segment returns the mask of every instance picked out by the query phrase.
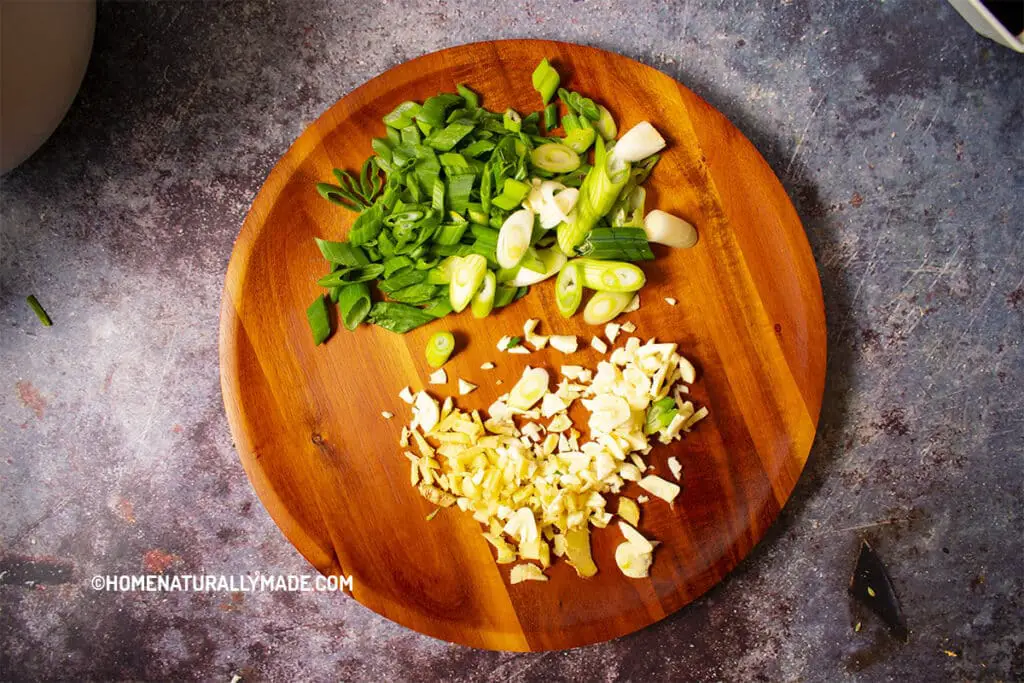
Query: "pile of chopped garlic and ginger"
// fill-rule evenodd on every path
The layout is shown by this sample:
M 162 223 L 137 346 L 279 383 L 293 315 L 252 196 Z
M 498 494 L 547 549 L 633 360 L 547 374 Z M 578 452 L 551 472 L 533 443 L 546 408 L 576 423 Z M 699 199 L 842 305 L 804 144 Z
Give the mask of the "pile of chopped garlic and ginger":
M 402 397 L 412 405 L 413 420 L 402 432 L 401 443 L 411 464 L 411 482 L 426 499 L 441 507 L 457 506 L 486 527 L 483 535 L 496 550 L 498 563 L 528 561 L 512 568 L 511 582 L 548 579 L 542 571 L 551 565 L 551 556 L 564 557 L 582 578 L 598 572 L 590 552 L 590 526 L 605 528 L 614 522 L 603 493 L 618 494 L 627 481 L 635 482 L 648 493 L 671 504 L 680 491 L 680 485 L 649 473 L 644 457 L 654 448 L 653 440 L 665 444 L 680 438 L 709 412 L 687 400 L 688 385 L 695 381 L 694 366 L 677 352 L 677 344 L 628 337 L 592 370 L 565 364 L 555 388 L 547 370 L 528 367 L 513 388 L 488 408 L 488 417 L 458 409 L 449 396 L 440 404 L 424 390 L 414 395 L 406 388 Z M 615 551 L 616 564 L 627 577 L 647 577 L 656 544 L 637 531 L 640 503 L 650 499 L 642 494 L 636 501 L 621 495 L 617 505 L 618 525 L 625 540 Z M 583 440 L 567 412 L 576 400 L 589 412 L 588 440 Z M 667 461 L 677 481 L 682 468 L 674 456 Z

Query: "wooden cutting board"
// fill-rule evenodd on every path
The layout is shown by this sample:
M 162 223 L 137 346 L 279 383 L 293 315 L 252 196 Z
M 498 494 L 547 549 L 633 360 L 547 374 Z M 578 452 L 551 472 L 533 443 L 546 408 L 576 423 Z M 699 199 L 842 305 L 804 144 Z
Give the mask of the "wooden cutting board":
M 819 277 L 801 223 L 777 178 L 758 152 L 722 115 L 682 85 L 654 69 L 602 50 L 555 42 L 518 40 L 472 44 L 433 53 L 395 67 L 342 98 L 303 133 L 274 168 L 247 215 L 230 260 L 222 303 L 220 351 L 223 395 L 238 451 L 255 491 L 286 536 L 321 573 L 352 575 L 356 600 L 389 619 L 431 636 L 476 647 L 507 650 L 560 649 L 602 641 L 635 631 L 681 608 L 720 581 L 759 541 L 793 490 L 812 445 L 821 404 L 826 363 L 826 333 Z M 671 479 L 665 460 L 675 454 L 684 465 L 683 491 L 672 506 L 656 498 L 642 507 L 641 532 L 660 541 L 649 580 L 626 579 L 614 564 L 614 547 L 623 540 L 615 526 L 593 532 L 593 552 L 600 573 L 584 581 L 561 559 L 548 572 L 551 581 L 508 585 L 509 565 L 498 566 L 475 521 L 453 508 L 425 521 L 433 507 L 412 488 L 398 439 L 409 413 L 396 394 L 405 386 L 426 387 L 425 342 L 435 330 L 454 331 L 460 351 L 447 365 L 449 387 L 427 387 L 436 394 L 455 394 L 456 376 L 481 386 L 458 405 L 483 409 L 505 392 L 528 364 L 555 369 L 564 362 L 595 367 L 601 356 L 589 348 L 568 357 L 550 349 L 524 356 L 498 353 L 494 345 L 503 334 L 517 334 L 528 317 L 540 318 L 542 334 L 577 334 L 585 341 L 600 331 L 557 314 L 551 281 L 535 286 L 524 299 L 481 321 L 462 313 L 400 336 L 372 326 L 339 332 L 323 346 L 314 348 L 303 312 L 320 290 L 314 281 L 327 270 L 312 238 L 343 239 L 355 215 L 320 198 L 313 184 L 330 180 L 332 167 L 356 169 L 371 152 L 370 137 L 383 135 L 382 116 L 403 100 L 421 100 L 466 82 L 491 110 L 534 111 L 540 103 L 529 76 L 544 55 L 553 61 L 567 85 L 609 106 L 622 131 L 647 118 L 662 132 L 669 144 L 648 185 L 648 209 L 662 208 L 696 224 L 701 240 L 692 250 L 656 249 L 657 260 L 643 265 L 648 277 L 640 310 L 625 317 L 638 325 L 638 336 L 674 342 L 699 368 L 692 394 L 711 414 L 682 442 L 655 448 L 649 459 L 659 475 Z M 498 364 L 493 371 L 479 369 L 486 360 Z M 631 484 L 624 492 L 635 498 L 641 491 Z

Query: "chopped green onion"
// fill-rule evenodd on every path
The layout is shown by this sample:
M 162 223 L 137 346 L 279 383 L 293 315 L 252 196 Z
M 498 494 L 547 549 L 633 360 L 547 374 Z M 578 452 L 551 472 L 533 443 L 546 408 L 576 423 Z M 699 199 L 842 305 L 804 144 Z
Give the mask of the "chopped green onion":
M 461 211 L 465 210 L 468 204 L 476 176 L 472 173 L 464 173 L 451 176 L 448 179 L 448 201 L 451 208 L 456 211 Z
M 350 267 L 369 265 L 369 261 L 364 251 L 360 247 L 355 246 L 348 242 L 335 242 L 314 238 L 317 245 L 326 261 Z
M 562 125 L 564 132 L 568 135 L 569 133 L 582 127 L 578 116 L 571 111 L 562 116 Z
M 475 128 L 475 123 L 464 119 L 455 121 L 449 124 L 444 129 L 439 129 L 431 133 L 424 141 L 425 144 L 439 151 L 448 151 L 452 149 Z
M 421 271 L 429 271 L 439 264 L 441 257 L 439 256 L 429 259 L 425 259 L 421 256 L 417 256 L 414 268 Z
M 565 253 L 570 255 L 583 240 L 597 222 L 609 212 L 629 178 L 630 167 L 628 163 L 613 171 L 610 167 L 610 160 L 603 141 L 599 136 L 595 142 L 595 151 L 594 164 L 580 188 L 580 194 L 569 220 L 559 225 L 557 231 L 559 248 Z
M 588 127 L 580 127 L 568 132 L 564 139 L 564 144 L 570 148 L 578 154 L 582 154 L 587 151 L 594 142 L 598 132 L 594 128 Z
M 374 263 L 366 266 L 341 268 L 318 280 L 318 285 L 325 288 L 331 288 L 353 283 L 373 280 L 379 277 L 384 271 L 384 265 Z
M 504 222 L 499 233 L 496 245 L 496 258 L 499 265 L 503 268 L 512 268 L 518 265 L 530 247 L 534 218 L 533 212 L 525 208 L 512 213 Z
M 413 306 L 402 303 L 381 301 L 373 304 L 368 320 L 372 323 L 393 332 L 404 333 L 437 319 L 433 315 Z
M 315 344 L 319 345 L 329 338 L 331 334 L 331 327 L 327 296 L 320 295 L 307 309 L 306 314 L 308 323 L 311 329 Z
M 458 256 L 449 256 L 441 261 L 436 267 L 428 271 L 426 282 L 431 284 L 442 285 L 450 283 L 454 267 L 457 263 Z
M 366 205 L 363 199 L 355 192 L 337 185 L 322 182 L 316 184 L 316 190 L 323 198 L 335 204 L 353 211 L 360 211 L 364 209 Z
M 466 102 L 461 96 L 448 93 L 444 93 L 428 98 L 424 103 L 415 116 L 417 123 L 421 122 L 432 127 L 438 128 L 444 124 L 448 113 L 453 108 Z
M 517 287 L 527 287 L 549 278 L 558 273 L 565 264 L 567 260 L 566 256 L 556 248 L 536 250 L 537 255 L 545 267 L 543 271 L 538 271 L 521 266 L 516 275 L 508 284 Z
M 371 141 L 371 145 L 374 151 L 381 157 L 390 162 L 393 157 L 391 141 L 386 138 L 373 138 Z
M 493 308 L 496 309 L 506 306 L 513 302 L 516 298 L 518 288 L 498 285 L 495 292 Z
M 605 141 L 614 140 L 617 134 L 617 126 L 615 121 L 609 110 L 602 105 L 597 105 L 600 116 L 594 123 L 595 128 Z
M 653 260 L 654 256 L 650 248 L 646 232 L 642 228 L 624 227 L 614 228 L 593 228 L 578 250 L 580 254 L 594 259 L 612 261 L 616 260 L 627 261 Z
M 533 86 L 540 94 L 545 105 L 547 105 L 557 90 L 560 80 L 559 74 L 550 64 L 546 58 L 543 58 L 534 71 L 532 75 L 532 80 Z
M 457 92 L 463 99 L 466 103 L 467 108 L 472 109 L 478 108 L 479 104 L 479 95 L 473 91 L 462 83 L 456 85 Z
M 538 272 L 546 271 L 547 267 L 547 264 L 539 255 L 537 250 L 533 248 L 528 248 L 518 265 L 523 268 Z M 508 271 L 513 269 L 504 269 Z
M 646 190 L 642 187 L 636 186 L 632 176 L 620 194 L 619 198 L 613 206 L 610 213 L 610 222 L 612 227 L 642 228 L 644 224 L 644 211 L 646 196 Z
M 34 295 L 29 295 L 26 298 L 27 305 L 31 308 L 38 318 L 43 326 L 48 327 L 52 326 L 52 320 Z M 314 337 L 316 334 L 314 331 Z
M 425 356 L 429 365 L 434 368 L 439 368 L 443 366 L 451 356 L 455 346 L 455 341 L 454 336 L 451 332 L 445 331 L 441 331 L 433 334 L 429 339 L 426 346 Z
M 422 133 L 419 127 L 415 124 L 411 124 L 401 129 L 402 140 L 403 144 L 412 146 L 419 145 L 422 140 Z
M 424 282 L 427 278 L 426 272 L 413 269 L 408 269 L 397 273 L 381 281 L 378 286 L 381 291 L 387 293 L 391 293 L 412 285 Z
M 478 204 L 469 204 L 467 207 L 467 211 L 470 221 L 475 224 L 486 225 L 489 220 L 489 215 L 482 210 L 482 206 Z
M 491 208 L 492 196 L 492 191 L 493 175 L 489 162 L 484 168 L 481 179 L 480 192 L 480 197 L 481 209 L 484 214 L 489 214 Z
M 660 158 L 660 154 L 653 154 L 634 165 L 630 175 L 635 184 L 640 185 L 645 182 L 653 170 Z
M 583 316 L 586 323 L 592 325 L 601 325 L 610 321 L 622 312 L 634 298 L 635 294 L 631 291 L 626 292 L 616 291 L 598 291 L 591 298 L 585 307 Z
M 477 157 L 487 152 L 492 151 L 495 147 L 495 143 L 489 140 L 480 139 L 471 143 L 462 150 L 462 153 L 466 156 L 473 157 Z
M 453 265 L 449 294 L 452 307 L 455 312 L 460 312 L 465 309 L 482 285 L 487 269 L 487 260 L 479 254 L 470 254 L 461 258 Z
M 588 258 L 582 258 L 574 260 L 582 269 L 584 287 L 600 291 L 613 292 L 634 292 L 639 289 L 645 284 L 646 278 L 644 272 L 638 267 L 630 263 L 610 261 L 600 261 Z
M 411 304 L 423 304 L 432 300 L 437 295 L 437 286 L 424 282 L 405 287 L 389 293 L 388 298 L 393 301 Z
M 509 108 L 504 112 L 503 122 L 504 128 L 508 131 L 515 133 L 519 133 L 522 128 L 522 117 L 513 109 Z
M 594 101 L 575 92 L 571 92 L 563 88 L 559 88 L 558 93 L 559 97 L 571 110 L 576 112 L 589 121 L 597 121 L 600 117 L 600 113 L 598 107 Z
M 495 274 L 491 271 L 487 271 L 484 277 L 483 283 L 479 291 L 473 298 L 471 304 L 471 310 L 474 317 L 479 319 L 487 317 L 494 307 L 496 290 L 496 279 Z
M 424 307 L 422 311 L 435 318 L 441 318 L 453 312 L 447 291 L 443 296 L 435 298 Z
M 346 329 L 353 330 L 366 318 L 370 311 L 371 306 L 370 291 L 366 282 L 348 284 L 338 290 L 337 303 L 340 314 L 341 320 Z
M 383 212 L 384 208 L 382 202 L 378 202 L 361 213 L 356 219 L 349 233 L 349 240 L 352 245 L 356 246 L 360 246 L 375 239 L 380 232 L 383 222 Z
M 569 318 L 576 312 L 582 300 L 583 289 L 582 274 L 580 267 L 576 262 L 570 261 L 560 270 L 555 286 L 555 297 L 558 310 L 563 317 Z
M 464 223 L 448 224 L 442 225 L 439 232 L 434 236 L 434 242 L 441 245 L 453 245 L 458 244 L 469 225 L 468 223 Z
M 509 211 L 520 205 L 530 191 L 531 187 L 529 183 L 524 182 L 510 178 L 506 178 L 504 182 L 503 190 L 502 194 L 492 199 L 491 203 L 499 208 Z
M 434 180 L 432 191 L 432 208 L 439 213 L 443 213 L 445 201 L 445 186 L 443 181 L 438 178 Z
M 401 129 L 412 124 L 414 118 L 420 111 L 421 107 L 418 103 L 411 101 L 407 101 L 400 104 L 391 112 L 383 117 L 383 121 L 386 126 L 396 129 Z
M 530 154 L 530 161 L 537 168 L 554 173 L 565 173 L 573 171 L 579 168 L 581 161 L 577 152 L 569 146 L 557 143 L 546 143 L 535 148 Z
M 544 110 L 544 121 L 545 129 L 550 132 L 558 127 L 559 123 L 558 104 L 553 102 L 548 104 L 547 104 Z
M 409 257 L 404 255 L 400 255 L 389 258 L 384 261 L 384 270 L 383 274 L 386 279 L 399 272 L 414 265 L 413 260 Z

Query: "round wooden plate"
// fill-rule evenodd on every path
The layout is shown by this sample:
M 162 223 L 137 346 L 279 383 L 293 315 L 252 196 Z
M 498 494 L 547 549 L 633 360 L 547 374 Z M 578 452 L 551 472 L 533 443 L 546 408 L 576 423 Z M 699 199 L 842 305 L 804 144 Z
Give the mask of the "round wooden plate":
M 342 98 L 303 133 L 274 168 L 249 212 L 230 259 L 222 305 L 220 351 L 223 395 L 238 451 L 255 490 L 284 534 L 320 572 L 353 576 L 355 599 L 389 619 L 431 636 L 477 647 L 507 650 L 560 649 L 602 641 L 635 631 L 681 608 L 721 580 L 757 544 L 791 493 L 811 448 L 822 399 L 826 353 L 823 301 L 816 267 L 798 216 L 773 172 L 749 142 L 719 112 L 670 77 L 622 56 L 572 44 L 519 40 L 472 44 L 429 54 L 395 67 Z M 409 408 L 396 396 L 405 385 L 423 389 L 430 370 L 424 360 L 425 339 L 441 328 L 454 330 L 460 350 L 446 367 L 451 384 L 430 391 L 454 395 L 457 376 L 481 386 L 457 403 L 465 408 L 486 408 L 529 364 L 557 369 L 563 362 L 596 366 L 600 356 L 590 348 L 568 357 L 550 349 L 528 355 L 499 354 L 494 345 L 503 334 L 517 334 L 527 317 L 541 318 L 540 333 L 577 334 L 585 341 L 600 330 L 558 316 L 550 281 L 534 287 L 524 299 L 481 321 L 464 312 L 400 336 L 367 324 L 351 334 L 342 329 L 322 347 L 314 347 L 303 311 L 320 291 L 314 281 L 327 270 L 312 238 L 343 239 L 355 215 L 318 197 L 313 184 L 330 179 L 332 167 L 356 169 L 371 152 L 370 138 L 383 135 L 382 116 L 404 100 L 418 100 L 468 83 L 492 110 L 536 111 L 540 103 L 529 76 L 543 56 L 553 61 L 568 86 L 607 104 L 623 130 L 649 119 L 669 142 L 649 184 L 648 205 L 685 217 L 698 227 L 701 241 L 692 250 L 657 249 L 657 260 L 643 265 L 648 277 L 640 310 L 629 315 L 641 337 L 675 341 L 700 370 L 692 393 L 711 415 L 680 443 L 654 449 L 649 459 L 658 474 L 670 479 L 665 459 L 675 454 L 684 465 L 683 491 L 672 506 L 656 498 L 642 507 L 641 532 L 660 541 L 649 580 L 624 578 L 613 561 L 620 534 L 614 526 L 593 531 L 593 553 L 600 573 L 584 581 L 561 559 L 548 571 L 550 582 L 508 585 L 509 565 L 497 565 L 476 521 L 454 508 L 425 521 L 433 507 L 412 488 L 398 439 Z M 479 369 L 489 359 L 497 369 Z

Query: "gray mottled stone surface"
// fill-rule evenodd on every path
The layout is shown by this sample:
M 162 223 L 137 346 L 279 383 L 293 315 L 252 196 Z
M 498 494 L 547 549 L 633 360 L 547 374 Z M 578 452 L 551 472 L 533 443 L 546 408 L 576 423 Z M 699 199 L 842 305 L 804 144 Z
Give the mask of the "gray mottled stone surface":
M 229 679 L 237 671 L 247 680 L 450 679 L 936 680 L 1024 678 L 1024 477 L 1022 408 L 1024 308 L 1024 58 L 976 36 L 945 2 L 692 1 L 688 2 L 410 2 L 143 3 L 100 4 L 95 49 L 81 94 L 49 144 L 2 182 L 0 273 L 0 679 Z M 217 316 L 224 269 L 245 211 L 276 159 L 320 112 L 360 83 L 405 59 L 455 43 L 523 35 L 587 43 L 623 53 L 670 73 L 724 112 L 758 147 L 782 179 L 804 221 L 820 267 L 830 328 L 829 386 L 818 442 L 794 497 L 772 532 L 731 577 L 687 609 L 630 637 L 574 651 L 533 655 L 480 652 L 435 641 L 384 621 L 347 597 L 329 594 L 111 593 L 90 590 L 90 576 L 160 569 L 182 573 L 306 573 L 311 571 L 263 512 L 232 449 L 218 386 Z M 912 630 L 909 645 L 892 644 L 870 618 L 857 633 L 845 587 L 860 537 L 869 538 L 889 564 Z M 43 330 L 23 302 L 28 293 L 38 294 L 57 324 Z

